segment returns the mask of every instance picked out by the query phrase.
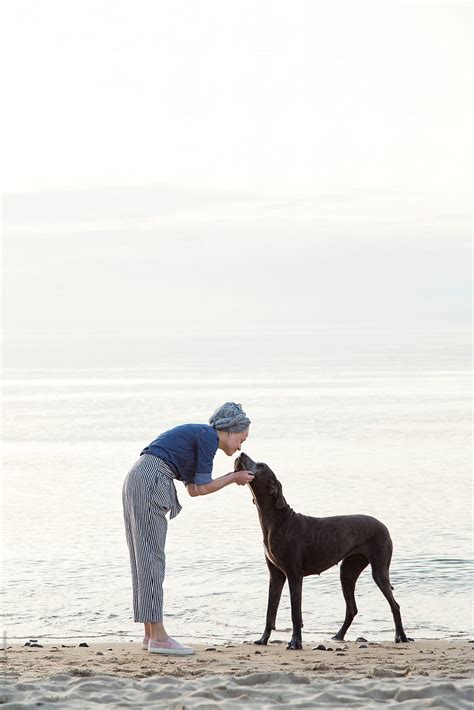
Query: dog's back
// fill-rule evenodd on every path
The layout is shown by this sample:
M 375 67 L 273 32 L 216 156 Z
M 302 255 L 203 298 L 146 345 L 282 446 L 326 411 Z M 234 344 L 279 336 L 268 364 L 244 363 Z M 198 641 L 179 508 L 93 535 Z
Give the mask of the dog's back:
M 284 521 L 284 516 L 278 516 L 280 524 L 273 524 L 274 519 L 268 512 L 259 516 L 264 536 L 266 549 L 272 561 L 287 575 L 296 569 L 304 576 L 320 573 L 337 564 L 347 556 L 355 554 L 363 554 L 369 562 L 381 555 L 391 555 L 392 543 L 387 527 L 374 517 L 365 515 L 348 515 L 325 517 L 315 517 L 293 512 Z

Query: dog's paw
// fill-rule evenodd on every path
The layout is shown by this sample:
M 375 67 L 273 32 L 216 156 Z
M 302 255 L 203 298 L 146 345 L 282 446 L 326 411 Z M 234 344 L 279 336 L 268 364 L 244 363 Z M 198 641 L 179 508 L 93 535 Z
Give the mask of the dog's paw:
M 293 640 L 293 639 L 288 643 L 287 648 L 287 650 L 302 650 L 302 643 L 301 641 Z
M 255 645 L 267 645 L 268 639 L 263 637 L 255 641 L 254 642 Z
M 344 641 L 344 635 L 336 634 L 332 637 L 331 636 L 331 640 L 340 641 Z
M 396 643 L 401 643 L 414 642 L 414 638 L 410 638 L 403 634 L 404 635 L 396 635 L 395 640 Z

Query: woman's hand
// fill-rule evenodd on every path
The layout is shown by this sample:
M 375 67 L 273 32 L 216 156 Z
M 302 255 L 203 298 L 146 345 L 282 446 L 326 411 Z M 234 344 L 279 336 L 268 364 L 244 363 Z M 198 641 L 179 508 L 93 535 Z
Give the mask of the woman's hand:
M 254 479 L 254 475 L 252 472 L 247 470 L 237 471 L 233 471 L 211 481 L 210 483 L 198 486 L 194 484 L 187 485 L 188 492 L 192 497 L 206 495 L 215 492 L 232 483 L 236 483 L 239 485 L 245 485 Z
M 234 482 L 240 485 L 246 485 L 254 479 L 254 474 L 250 471 L 246 470 L 242 470 L 235 473 Z

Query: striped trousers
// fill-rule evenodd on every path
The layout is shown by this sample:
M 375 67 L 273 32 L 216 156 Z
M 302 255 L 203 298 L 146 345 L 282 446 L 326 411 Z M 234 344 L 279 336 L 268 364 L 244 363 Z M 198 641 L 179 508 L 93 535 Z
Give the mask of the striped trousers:
M 132 467 L 125 478 L 122 493 L 123 510 L 127 543 L 129 549 L 132 579 L 134 622 L 163 622 L 163 583 L 165 572 L 165 545 L 167 529 L 166 513 L 170 512 L 170 518 L 175 517 L 181 510 L 173 480 L 174 476 L 167 464 L 157 457 L 144 453 Z

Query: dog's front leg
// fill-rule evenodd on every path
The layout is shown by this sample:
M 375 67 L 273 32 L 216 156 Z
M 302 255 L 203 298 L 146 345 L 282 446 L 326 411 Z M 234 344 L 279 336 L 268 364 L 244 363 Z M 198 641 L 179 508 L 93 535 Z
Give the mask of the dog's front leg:
M 285 574 L 278 568 L 265 556 L 270 575 L 268 601 L 265 629 L 261 638 L 254 643 L 258 645 L 266 645 L 271 634 L 271 631 L 275 629 L 276 617 L 282 591 L 286 578 Z
M 288 580 L 290 592 L 291 609 L 293 630 L 292 638 L 287 647 L 287 649 L 292 650 L 302 649 L 302 636 L 301 632 L 302 626 L 302 612 L 301 608 L 302 602 L 302 590 L 303 576 L 288 575 Z

